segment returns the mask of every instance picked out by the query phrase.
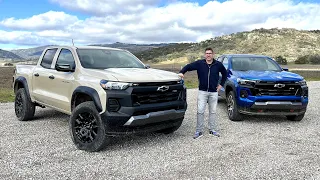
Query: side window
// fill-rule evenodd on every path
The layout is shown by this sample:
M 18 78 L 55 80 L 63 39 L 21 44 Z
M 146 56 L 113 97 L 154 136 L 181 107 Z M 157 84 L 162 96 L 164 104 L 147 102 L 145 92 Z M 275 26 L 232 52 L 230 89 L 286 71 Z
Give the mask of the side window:
M 53 49 L 48 49 L 43 57 L 41 64 L 40 64 L 42 67 L 50 69 L 51 67 L 52 62 L 54 57 L 57 50 L 57 48 Z
M 223 56 L 219 56 L 221 57 L 218 57 L 217 61 L 222 62 L 223 58 Z
M 228 58 L 226 56 L 223 60 L 223 64 L 226 69 L 228 69 Z
M 58 57 L 56 65 L 57 64 L 63 65 L 66 64 L 71 65 L 71 67 L 75 68 L 75 61 L 71 51 L 67 49 L 62 49 Z

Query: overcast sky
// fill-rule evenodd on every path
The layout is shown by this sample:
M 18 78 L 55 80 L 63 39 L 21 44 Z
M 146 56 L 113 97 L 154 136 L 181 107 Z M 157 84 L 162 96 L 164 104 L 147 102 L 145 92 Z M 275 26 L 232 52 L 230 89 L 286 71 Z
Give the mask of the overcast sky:
M 260 28 L 292 28 L 309 30 L 320 29 L 320 5 L 319 0 L 306 0 L 302 1 L 292 0 L 249 0 L 209 1 L 201 0 L 197 1 L 191 0 L 82 0 L 0 0 L 0 49 L 12 49 L 33 47 L 51 44 L 70 45 L 73 38 L 76 45 L 80 45 L 121 42 L 126 43 L 159 43 L 182 42 L 197 42 L 217 36 Z

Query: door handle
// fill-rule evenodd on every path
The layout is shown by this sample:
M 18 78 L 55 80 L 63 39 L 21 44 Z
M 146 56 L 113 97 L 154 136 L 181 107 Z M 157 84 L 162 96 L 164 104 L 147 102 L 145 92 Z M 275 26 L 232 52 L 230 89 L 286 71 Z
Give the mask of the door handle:
M 48 77 L 51 79 L 54 79 L 54 76 L 52 75 Z
M 37 77 L 40 75 L 37 73 L 35 74 L 33 75 Z

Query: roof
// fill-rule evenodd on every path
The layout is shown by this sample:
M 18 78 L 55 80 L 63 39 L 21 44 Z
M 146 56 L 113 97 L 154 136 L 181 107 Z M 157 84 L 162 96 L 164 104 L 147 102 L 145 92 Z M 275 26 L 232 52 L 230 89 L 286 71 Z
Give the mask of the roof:
M 109 47 L 95 46 L 74 46 L 63 45 L 59 46 L 50 46 L 46 48 L 66 48 L 81 49 L 98 49 L 113 50 L 123 50 L 125 49 L 113 48 Z
M 250 54 L 223 54 L 220 56 L 224 56 L 239 57 L 269 57 L 265 55 Z

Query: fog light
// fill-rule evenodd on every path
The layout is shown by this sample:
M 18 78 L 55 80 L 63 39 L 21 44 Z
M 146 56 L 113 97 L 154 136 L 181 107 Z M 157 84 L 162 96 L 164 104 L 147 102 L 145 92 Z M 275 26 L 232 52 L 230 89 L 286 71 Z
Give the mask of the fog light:
M 248 96 L 248 92 L 245 90 L 240 90 L 240 97 L 243 98 L 247 98 Z
M 303 95 L 304 97 L 308 97 L 308 89 L 304 89 L 303 91 Z
M 120 105 L 117 99 L 108 99 L 108 110 L 112 112 L 116 112 L 120 109 Z

